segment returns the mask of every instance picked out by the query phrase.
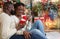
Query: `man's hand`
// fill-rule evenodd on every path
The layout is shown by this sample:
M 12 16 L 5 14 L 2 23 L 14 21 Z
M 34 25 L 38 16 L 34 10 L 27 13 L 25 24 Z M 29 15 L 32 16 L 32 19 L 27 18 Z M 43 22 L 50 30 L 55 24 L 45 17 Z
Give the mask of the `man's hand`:
M 17 26 L 16 29 L 19 30 L 22 28 L 19 26 Z
M 16 27 L 17 30 L 20 30 L 22 27 L 19 23 Z
M 25 38 L 26 39 L 30 39 L 31 37 L 29 32 L 25 31 L 24 30 L 23 34 Z
M 25 24 L 18 24 L 16 27 L 17 30 L 19 30 L 24 27 Z

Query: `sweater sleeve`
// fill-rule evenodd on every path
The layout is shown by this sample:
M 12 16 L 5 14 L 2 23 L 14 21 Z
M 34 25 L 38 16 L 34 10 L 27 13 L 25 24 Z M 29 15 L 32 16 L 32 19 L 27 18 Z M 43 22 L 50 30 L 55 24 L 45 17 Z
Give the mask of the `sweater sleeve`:
M 23 33 L 26 29 L 26 25 L 25 27 L 17 31 L 16 34 L 21 35 L 23 35 Z

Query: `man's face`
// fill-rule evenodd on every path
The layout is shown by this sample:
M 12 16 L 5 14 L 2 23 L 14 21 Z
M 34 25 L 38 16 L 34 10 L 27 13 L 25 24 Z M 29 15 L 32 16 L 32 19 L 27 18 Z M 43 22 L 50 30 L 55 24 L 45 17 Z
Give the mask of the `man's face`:
M 12 9 L 14 12 L 14 8 L 13 4 L 10 4 L 8 8 L 10 12 Z
M 8 7 L 9 12 L 12 13 L 14 10 L 14 8 L 13 4 L 10 4 Z
M 16 14 L 19 16 L 24 15 L 24 10 L 25 12 L 24 7 L 25 6 L 18 6 L 16 10 Z

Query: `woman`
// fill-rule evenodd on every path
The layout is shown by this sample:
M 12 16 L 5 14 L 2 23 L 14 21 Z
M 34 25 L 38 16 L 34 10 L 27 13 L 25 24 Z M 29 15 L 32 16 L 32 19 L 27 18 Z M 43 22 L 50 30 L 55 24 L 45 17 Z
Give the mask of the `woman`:
M 24 27 L 23 29 L 18 30 L 18 33 L 12 36 L 10 39 L 41 39 L 39 38 L 43 39 L 47 39 L 45 35 L 43 23 L 39 20 L 38 20 L 34 23 L 33 24 L 30 29 L 31 30 L 26 31 L 28 30 Z M 22 14 L 23 16 L 24 14 L 24 9 L 25 5 L 22 3 L 18 3 L 16 4 L 15 5 L 15 9 L 16 15 L 20 20 Z M 18 26 L 18 28 L 19 28 L 19 27 Z

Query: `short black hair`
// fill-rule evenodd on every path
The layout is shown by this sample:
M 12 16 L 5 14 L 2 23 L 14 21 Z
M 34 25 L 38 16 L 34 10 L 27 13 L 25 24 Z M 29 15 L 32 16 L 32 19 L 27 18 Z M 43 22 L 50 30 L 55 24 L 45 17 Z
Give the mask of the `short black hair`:
M 4 6 L 8 7 L 10 4 L 13 4 L 10 2 L 4 2 L 3 8 Z
M 15 10 L 16 10 L 18 6 L 22 6 L 25 7 L 25 4 L 20 2 L 21 3 L 18 3 L 14 4 L 14 6 Z
M 9 5 L 13 3 L 10 2 L 4 2 L 3 9 L 4 13 L 5 12 Z

